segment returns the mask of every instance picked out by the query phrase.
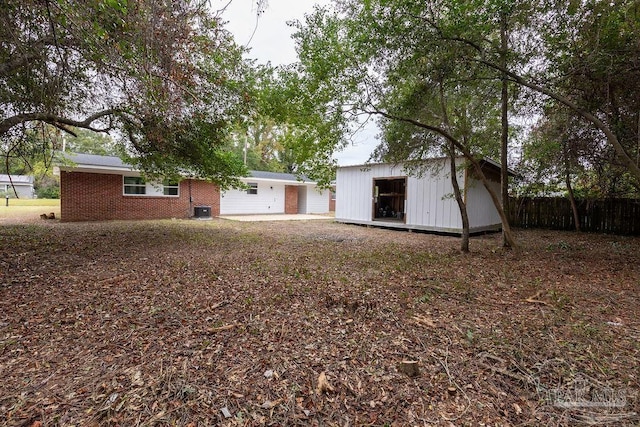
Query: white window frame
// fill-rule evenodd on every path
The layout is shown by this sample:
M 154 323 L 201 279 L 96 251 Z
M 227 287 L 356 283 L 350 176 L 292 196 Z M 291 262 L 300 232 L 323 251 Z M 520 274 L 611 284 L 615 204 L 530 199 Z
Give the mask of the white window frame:
M 170 181 L 168 180 L 163 182 L 162 187 L 163 185 L 163 196 L 166 197 L 179 197 L 180 193 L 180 183 L 177 181 Z M 171 194 L 166 191 L 169 190 L 175 190 L 175 194 Z
M 123 188 L 122 192 L 123 196 L 132 197 L 166 197 L 175 198 L 180 197 L 180 183 L 178 182 L 165 181 L 161 183 L 155 182 L 146 182 L 143 177 L 137 176 L 129 176 L 123 175 Z M 126 187 L 137 188 L 141 188 L 145 191 L 142 193 L 126 193 Z M 138 183 L 126 183 L 127 179 L 135 179 Z M 173 189 L 176 194 L 167 194 L 167 192 L 171 192 Z
M 257 195 L 258 193 L 258 183 L 256 182 L 248 182 L 247 184 L 249 188 L 247 189 L 246 193 L 250 195 Z
M 129 176 L 123 176 L 123 195 L 128 196 L 146 196 L 146 184 L 145 180 L 141 177 Z M 128 193 L 126 190 L 127 187 L 136 188 L 140 188 L 144 189 L 144 193 Z M 127 179 L 134 179 L 139 181 L 136 183 L 127 183 Z

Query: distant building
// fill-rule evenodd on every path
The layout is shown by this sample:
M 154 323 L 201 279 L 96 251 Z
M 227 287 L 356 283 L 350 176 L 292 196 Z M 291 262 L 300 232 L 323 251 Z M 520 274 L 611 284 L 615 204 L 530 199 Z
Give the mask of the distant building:
M 23 175 L 12 175 L 0 174 L 0 192 L 8 194 L 13 198 L 17 192 L 18 198 L 30 199 L 34 197 L 34 180 L 33 176 Z

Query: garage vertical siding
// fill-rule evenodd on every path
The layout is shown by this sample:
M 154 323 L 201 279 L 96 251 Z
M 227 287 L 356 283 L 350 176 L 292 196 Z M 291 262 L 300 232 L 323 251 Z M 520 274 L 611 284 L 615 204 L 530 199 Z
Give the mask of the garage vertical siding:
M 349 219 L 363 221 L 368 221 L 372 220 L 373 198 L 373 180 L 377 178 L 406 177 L 406 174 L 399 165 L 381 164 L 374 165 L 345 167 L 338 169 L 336 180 L 336 219 Z M 409 181 L 407 184 L 407 194 L 411 191 Z
M 485 186 L 478 180 L 468 177 L 467 201 L 469 220 L 471 229 L 490 226 L 501 227 L 501 220 L 496 208 Z M 501 188 L 500 182 L 490 181 L 490 185 L 492 189 L 496 194 L 500 194 Z
M 241 214 L 283 214 L 285 211 L 285 185 L 259 181 L 248 178 L 245 182 L 255 182 L 259 185 L 257 194 L 247 194 L 246 190 L 239 190 L 235 189 L 226 191 L 221 194 L 220 205 L 220 215 Z
M 306 186 L 306 214 L 324 214 L 329 212 L 329 190 L 320 190 L 314 186 Z
M 378 223 L 372 220 L 373 180 L 379 178 L 407 177 L 405 210 L 406 220 L 404 225 L 437 230 L 457 232 L 462 228 L 462 222 L 458 207 L 454 197 L 449 172 L 448 159 L 436 159 L 428 169 L 424 170 L 422 175 L 418 177 L 408 175 L 401 165 L 381 164 L 361 166 L 342 167 L 338 169 L 336 183 L 336 220 L 347 222 L 352 221 Z M 464 171 L 460 170 L 457 175 L 461 188 L 464 188 Z
M 462 225 L 461 218 L 457 204 L 453 195 L 453 188 L 450 177 L 448 159 L 437 159 L 432 161 L 430 167 L 425 169 L 420 176 L 409 176 L 407 184 L 407 213 L 406 224 L 443 230 L 460 229 Z M 458 171 L 459 186 L 464 187 L 464 171 Z
M 369 221 L 372 217 L 372 179 L 374 175 L 370 168 L 362 167 L 347 167 L 338 169 L 336 177 L 336 206 L 335 217 L 339 220 L 348 220 Z

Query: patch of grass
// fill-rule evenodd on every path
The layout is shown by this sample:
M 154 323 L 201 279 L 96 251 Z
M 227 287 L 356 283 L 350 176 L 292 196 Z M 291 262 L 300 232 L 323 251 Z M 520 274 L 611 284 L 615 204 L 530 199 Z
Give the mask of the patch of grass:
M 629 250 L 633 247 L 627 242 L 615 241 L 611 241 L 610 244 L 611 249 L 617 253 L 624 252 Z
M 600 337 L 601 333 L 600 328 L 590 323 L 581 321 L 571 325 L 574 332 L 578 337 L 582 338 L 595 339 Z
M 458 292 L 459 292 L 462 297 L 465 301 L 470 302 L 476 299 L 476 291 L 471 280 L 453 280 L 453 288 Z
M 552 243 L 550 244 L 545 248 L 549 251 L 558 250 L 569 250 L 573 247 L 567 242 L 563 240 L 560 241 L 556 243 Z
M 9 207 L 28 206 L 32 206 L 47 207 L 45 206 L 60 207 L 60 199 L 9 199 Z M 6 201 L 4 199 L 2 202 L 2 206 L 5 206 Z
M 17 219 L 38 220 L 41 214 L 48 214 L 52 212 L 59 218 L 60 214 L 60 200 L 56 199 L 9 199 L 9 206 L 5 206 L 5 200 L 0 200 L 0 219 Z
M 473 345 L 474 343 L 475 337 L 475 333 L 471 329 L 467 329 L 465 336 L 465 337 L 469 344 Z
M 569 306 L 571 302 L 571 299 L 566 293 L 557 291 L 552 289 L 548 293 L 549 297 L 553 303 L 557 310 L 563 310 Z
M 427 292 L 421 296 L 416 299 L 416 302 L 421 303 L 428 303 L 431 301 L 432 297 L 431 293 Z

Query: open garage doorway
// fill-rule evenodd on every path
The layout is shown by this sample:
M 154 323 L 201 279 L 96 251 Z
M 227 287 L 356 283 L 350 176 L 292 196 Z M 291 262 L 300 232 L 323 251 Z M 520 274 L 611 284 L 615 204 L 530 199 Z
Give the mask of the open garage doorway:
M 406 177 L 395 177 L 391 178 L 377 178 L 373 180 L 373 212 L 372 219 L 376 221 L 386 221 L 405 222 L 406 218 Z

